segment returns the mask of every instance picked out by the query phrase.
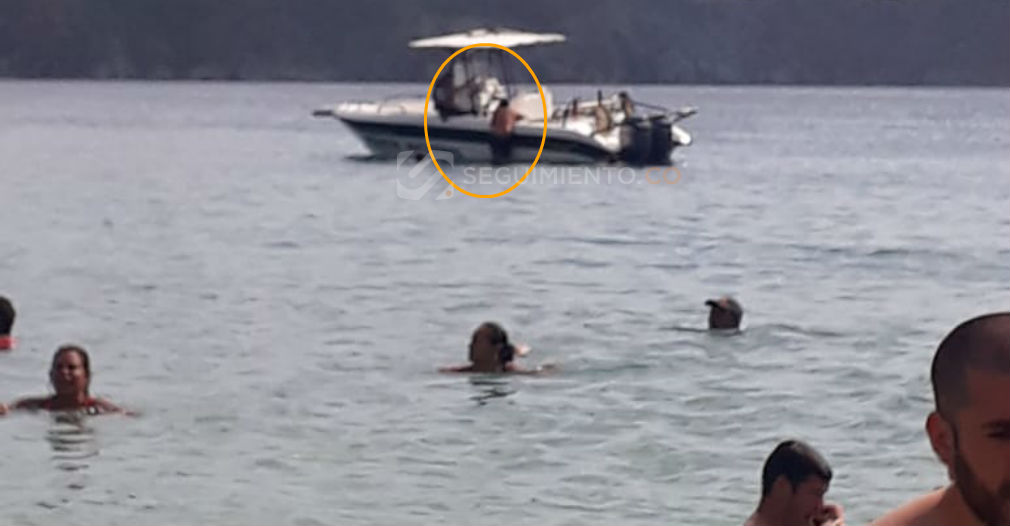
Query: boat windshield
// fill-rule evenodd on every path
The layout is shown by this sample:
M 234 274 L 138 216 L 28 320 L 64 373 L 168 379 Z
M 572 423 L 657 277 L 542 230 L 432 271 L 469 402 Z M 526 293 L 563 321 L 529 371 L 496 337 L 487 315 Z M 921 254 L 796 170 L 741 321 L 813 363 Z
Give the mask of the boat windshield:
M 503 98 L 508 95 L 508 90 L 503 82 L 507 82 L 507 73 L 501 58 L 497 53 L 481 50 L 468 50 L 455 59 L 441 74 L 436 83 L 433 95 L 436 109 L 444 119 L 454 115 L 470 114 L 481 115 L 486 114 L 495 99 Z

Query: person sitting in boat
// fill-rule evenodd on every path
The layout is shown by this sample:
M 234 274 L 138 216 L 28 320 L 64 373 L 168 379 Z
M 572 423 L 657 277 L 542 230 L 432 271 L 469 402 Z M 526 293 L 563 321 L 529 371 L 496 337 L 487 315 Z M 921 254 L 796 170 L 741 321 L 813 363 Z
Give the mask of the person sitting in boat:
M 75 345 L 65 345 L 58 348 L 54 354 L 49 375 L 55 394 L 47 397 L 25 398 L 12 404 L 11 409 L 58 411 L 82 411 L 89 414 L 120 413 L 126 411 L 104 399 L 91 396 L 89 390 L 91 377 L 90 360 L 85 348 Z
M 491 129 L 491 144 L 492 162 L 495 164 L 501 164 L 507 162 L 511 156 L 513 131 L 517 122 L 523 119 L 522 115 L 510 108 L 508 99 L 502 99 L 493 114 L 490 125 Z
M 630 97 L 626 91 L 622 91 L 618 93 L 618 97 L 621 109 L 623 112 L 626 119 L 634 115 L 635 111 L 634 105 Z
M 452 116 L 464 115 L 476 113 L 473 102 L 474 87 L 470 82 L 458 80 L 453 74 L 446 74 L 439 78 L 434 89 L 434 100 L 436 110 L 443 121 Z
M 482 101 L 483 91 L 487 88 L 494 90 L 494 85 L 488 81 L 493 80 L 480 75 L 467 75 L 466 71 L 461 65 L 454 65 L 452 70 L 442 75 L 436 82 L 433 92 L 433 97 L 436 110 L 443 121 L 452 116 L 481 114 L 483 106 Z
M 433 97 L 436 110 L 443 121 L 454 114 L 452 103 L 454 96 L 454 87 L 451 75 L 445 74 L 438 79 L 434 87 L 434 93 Z
M 613 128 L 613 119 L 610 113 L 600 102 L 593 108 L 594 126 L 594 134 L 599 133 L 605 133 Z
M 480 76 L 475 87 L 474 103 L 475 105 L 475 114 L 485 116 L 492 112 L 492 108 L 496 106 L 497 101 L 506 97 L 506 90 L 496 78 L 492 76 Z
M 440 372 L 451 373 L 510 373 L 533 374 L 540 372 L 545 368 L 529 370 L 516 365 L 514 360 L 518 356 L 524 356 L 530 352 L 530 348 L 525 345 L 513 345 L 509 340 L 507 333 L 499 324 L 492 322 L 484 322 L 473 333 L 469 349 L 469 356 L 470 364 L 462 366 L 448 367 L 439 369 Z

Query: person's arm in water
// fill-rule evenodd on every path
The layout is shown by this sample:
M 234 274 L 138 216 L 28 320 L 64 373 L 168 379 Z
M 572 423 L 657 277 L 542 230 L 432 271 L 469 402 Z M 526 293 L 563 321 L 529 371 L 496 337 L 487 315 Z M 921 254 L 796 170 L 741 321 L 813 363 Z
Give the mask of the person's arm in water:
M 438 372 L 443 373 L 465 373 L 474 371 L 472 363 L 468 365 L 462 366 L 444 367 L 438 368 Z
M 92 398 L 90 404 L 80 409 L 94 408 L 98 414 L 108 414 L 117 413 L 129 416 L 137 416 L 138 413 L 123 408 L 109 401 L 102 398 Z M 10 410 L 26 410 L 30 411 L 45 410 L 49 410 L 52 399 L 48 397 L 38 397 L 34 398 L 23 398 L 6 408 Z
M 548 365 L 544 366 L 540 366 L 534 369 L 528 369 L 518 365 L 514 361 L 510 361 L 505 364 L 503 372 L 513 374 L 536 375 L 549 371 L 554 366 Z M 530 346 L 526 344 L 518 344 L 513 347 L 513 350 L 515 357 L 521 357 L 529 354 L 533 351 Z
M 133 415 L 135 413 L 124 409 L 102 398 L 94 398 L 92 406 L 96 408 L 99 413 L 120 413 L 129 415 Z
M 557 369 L 556 365 L 549 363 L 538 366 L 533 369 L 529 369 L 518 366 L 513 363 L 510 363 L 505 366 L 504 372 L 512 374 L 531 375 L 541 375 L 551 373 Z
M 50 399 L 46 397 L 38 397 L 34 398 L 24 398 L 16 401 L 7 408 L 11 410 L 38 410 L 43 409 L 45 405 Z

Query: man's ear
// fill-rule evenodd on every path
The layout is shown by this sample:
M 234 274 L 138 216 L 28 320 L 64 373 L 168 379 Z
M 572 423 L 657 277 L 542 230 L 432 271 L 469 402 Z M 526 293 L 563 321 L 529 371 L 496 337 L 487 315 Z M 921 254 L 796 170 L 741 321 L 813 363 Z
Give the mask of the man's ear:
M 948 470 L 952 469 L 954 461 L 955 451 L 955 444 L 954 431 L 951 425 L 938 413 L 935 411 L 930 413 L 926 421 L 926 429 L 932 448 L 941 461 L 948 466 Z
M 791 494 L 793 491 L 791 484 L 785 475 L 779 475 L 774 481 L 770 495 L 778 497 L 785 497 Z

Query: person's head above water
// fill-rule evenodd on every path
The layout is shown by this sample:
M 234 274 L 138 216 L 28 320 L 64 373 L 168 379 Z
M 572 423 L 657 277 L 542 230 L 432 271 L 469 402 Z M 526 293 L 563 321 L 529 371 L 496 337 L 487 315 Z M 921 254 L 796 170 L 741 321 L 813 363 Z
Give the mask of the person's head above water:
M 947 467 L 950 478 L 967 506 L 979 520 L 987 524 L 1010 524 L 1010 311 L 976 317 L 957 326 L 939 345 L 931 365 L 931 379 L 936 409 L 927 419 L 927 430 L 933 449 Z
M 507 333 L 499 324 L 492 322 L 484 322 L 473 333 L 469 349 L 469 357 L 475 370 L 488 371 L 500 371 L 505 369 L 509 363 L 513 361 L 517 350 L 509 341 Z
M 827 462 L 815 449 L 803 442 L 796 440 L 787 440 L 780 443 L 767 458 L 762 471 L 761 492 L 761 499 L 757 510 L 747 524 L 769 524 L 805 526 L 824 522 L 828 511 L 823 498 L 828 489 L 833 473 Z M 832 513 L 840 514 L 840 509 L 832 505 Z
M 4 296 L 0 296 L 0 351 L 5 350 L 9 350 L 14 347 L 14 343 L 10 336 L 12 331 L 13 324 L 16 316 L 16 312 L 11 301 Z
M 11 334 L 14 321 L 16 316 L 16 312 L 11 301 L 6 296 L 0 296 L 0 336 L 6 336 Z
M 532 369 L 526 369 L 514 363 L 517 357 L 524 356 L 530 352 L 529 346 L 523 344 L 515 345 L 511 343 L 506 332 L 499 324 L 492 322 L 485 322 L 475 329 L 471 338 L 468 355 L 470 363 L 466 365 L 439 368 L 439 372 L 454 373 L 506 373 L 535 374 L 555 369 L 551 363 Z
M 92 397 L 90 393 L 90 383 L 92 375 L 90 358 L 86 350 L 78 345 L 63 345 L 56 350 L 53 356 L 48 377 L 55 392 L 52 396 L 22 398 L 12 405 L 13 409 L 59 411 L 85 411 L 91 414 L 107 413 L 111 412 L 133 414 L 102 398 Z
M 709 299 L 705 303 L 710 309 L 708 320 L 709 329 L 738 329 L 742 320 L 743 314 L 743 310 L 741 305 L 736 300 L 729 296 L 724 296 L 717 299 Z
M 76 345 L 63 345 L 57 349 L 53 356 L 49 374 L 51 383 L 58 396 L 62 397 L 81 396 L 86 397 L 90 396 L 89 390 L 91 377 L 90 359 L 86 350 Z
M 894 526 L 911 526 L 917 524 L 938 524 L 981 525 L 1010 524 L 1010 312 L 999 312 L 973 318 L 958 325 L 940 343 L 933 357 L 930 376 L 934 395 L 935 409 L 926 418 L 926 431 L 933 450 L 946 467 L 951 484 L 938 491 L 933 491 L 901 506 L 875 521 L 875 525 Z

